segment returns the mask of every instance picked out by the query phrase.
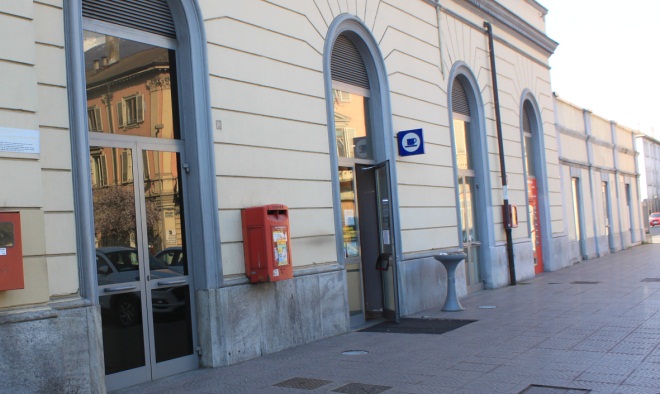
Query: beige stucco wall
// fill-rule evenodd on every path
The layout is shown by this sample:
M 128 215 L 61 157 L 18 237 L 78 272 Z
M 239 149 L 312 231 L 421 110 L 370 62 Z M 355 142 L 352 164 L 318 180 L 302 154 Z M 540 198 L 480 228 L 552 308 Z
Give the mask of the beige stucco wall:
M 64 48 L 64 31 L 61 1 L 29 2 L 12 1 L 0 3 L 0 35 L 11 38 L 0 42 L 0 95 L 0 127 L 31 130 L 39 130 L 41 154 L 25 154 L 0 152 L 0 171 L 3 175 L 3 185 L 0 189 L 0 210 L 20 211 L 23 240 L 25 290 L 0 291 L 0 308 L 47 302 L 51 296 L 74 294 L 78 291 L 78 283 L 72 185 Z
M 222 121 L 222 130 L 215 131 L 218 188 L 224 275 L 244 273 L 240 212 L 243 207 L 278 202 L 290 207 L 294 265 L 298 267 L 337 260 L 334 236 L 331 175 L 322 60 L 328 26 L 342 13 L 354 14 L 369 28 L 379 46 L 388 74 L 394 132 L 423 127 L 426 155 L 396 159 L 403 253 L 413 253 L 458 246 L 458 234 L 447 91 L 450 68 L 458 61 L 465 63 L 475 74 L 483 97 L 488 143 L 488 157 L 494 205 L 501 205 L 502 198 L 487 39 L 484 29 L 473 27 L 445 12 L 440 15 L 440 40 L 435 7 L 423 1 L 296 2 L 251 0 L 243 2 L 201 2 L 208 42 L 213 118 Z M 513 232 L 516 239 L 529 239 L 520 131 L 520 102 L 523 91 L 529 90 L 539 103 L 543 123 L 552 213 L 562 205 L 553 110 L 547 55 L 520 38 L 496 27 L 496 46 L 504 128 L 505 152 L 509 174 L 511 203 L 519 206 L 520 227 Z M 484 20 L 459 2 L 443 2 L 445 9 L 459 13 L 478 27 Z M 526 3 L 513 9 L 540 19 L 534 26 L 543 30 L 544 25 L 537 9 Z M 501 209 L 492 209 L 498 242 L 504 240 Z M 562 215 L 552 215 L 553 229 L 562 227 Z M 513 50 L 501 40 L 519 47 L 519 51 Z
M 639 213 L 640 206 L 635 162 L 637 154 L 633 147 L 634 136 L 637 132 L 629 128 L 622 126 L 565 101 L 557 97 L 557 128 L 561 141 L 561 161 L 563 169 L 566 197 L 567 231 L 570 241 L 574 242 L 578 239 L 574 229 L 571 177 L 578 176 L 580 180 L 582 199 L 583 225 L 586 237 L 586 256 L 592 257 L 609 253 L 642 241 L 641 236 L 643 228 Z M 607 182 L 608 193 L 611 206 L 609 221 L 609 231 L 613 236 L 608 238 L 608 231 L 605 204 L 602 189 L 603 182 Z M 625 186 L 629 184 L 632 209 L 632 226 L 636 236 L 631 235 L 631 216 L 625 193 Z M 578 121 L 581 115 L 583 124 Z

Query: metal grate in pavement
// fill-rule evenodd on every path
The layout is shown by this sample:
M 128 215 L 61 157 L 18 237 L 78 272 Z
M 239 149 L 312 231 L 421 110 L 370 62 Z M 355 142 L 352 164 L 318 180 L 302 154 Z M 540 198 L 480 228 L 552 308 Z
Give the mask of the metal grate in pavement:
M 392 388 L 391 386 L 383 386 L 366 384 L 358 383 L 351 383 L 347 384 L 332 391 L 334 392 L 349 394 L 378 394 L 383 392 Z
M 660 282 L 660 278 L 646 278 L 641 281 L 642 282 Z
M 600 284 L 600 282 L 596 281 L 574 281 L 569 283 L 574 284 L 589 284 L 587 285 L 596 284 Z
M 591 390 L 585 389 L 571 388 L 551 386 L 537 385 L 532 384 L 518 394 L 580 394 L 591 393 Z
M 281 387 L 298 389 L 305 390 L 314 390 L 328 384 L 332 382 L 330 381 L 318 379 L 305 378 L 295 377 L 279 383 L 278 383 L 273 386 Z

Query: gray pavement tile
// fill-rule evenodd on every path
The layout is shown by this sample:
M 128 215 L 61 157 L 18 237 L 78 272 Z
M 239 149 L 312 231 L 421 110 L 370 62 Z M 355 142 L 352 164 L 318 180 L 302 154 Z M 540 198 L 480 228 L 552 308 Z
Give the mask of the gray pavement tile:
M 592 382 L 605 383 L 614 383 L 618 384 L 622 383 L 628 376 L 628 374 L 618 374 L 613 371 L 609 372 L 596 372 L 588 371 L 579 375 L 575 380 L 576 381 Z
M 624 384 L 616 388 L 613 392 L 615 394 L 656 394 L 660 393 L 660 388 L 647 387 L 634 385 L 628 385 Z
M 524 385 L 519 383 L 513 383 L 493 381 L 488 379 L 478 379 L 474 381 L 469 383 L 460 389 L 458 392 L 471 392 L 473 391 L 477 393 L 502 393 L 507 394 L 512 393 L 516 393 L 523 389 L 524 389 Z
M 448 369 L 453 370 L 472 371 L 479 372 L 488 372 L 493 370 L 499 366 L 485 363 L 462 362 L 455 365 Z

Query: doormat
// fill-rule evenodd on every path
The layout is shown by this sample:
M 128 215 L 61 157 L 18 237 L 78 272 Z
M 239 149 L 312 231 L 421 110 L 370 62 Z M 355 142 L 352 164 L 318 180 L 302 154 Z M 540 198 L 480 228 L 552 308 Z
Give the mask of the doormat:
M 478 321 L 476 320 L 442 319 L 429 319 L 407 318 L 402 318 L 399 323 L 390 322 L 388 321 L 360 330 L 362 332 L 400 333 L 411 334 L 442 334 L 457 329 L 466 325 Z
M 358 383 L 351 383 L 331 391 L 335 392 L 347 394 L 379 394 L 392 388 L 391 386 L 383 386 L 366 384 Z
M 317 379 L 305 378 L 295 377 L 279 383 L 273 385 L 278 387 L 291 388 L 305 390 L 314 390 L 328 384 L 332 381 Z

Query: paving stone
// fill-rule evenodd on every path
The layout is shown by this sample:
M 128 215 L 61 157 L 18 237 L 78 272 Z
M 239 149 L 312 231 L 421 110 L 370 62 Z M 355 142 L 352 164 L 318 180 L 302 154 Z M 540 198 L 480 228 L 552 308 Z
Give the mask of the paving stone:
M 520 393 L 532 384 L 590 390 L 594 393 L 660 394 L 660 284 L 651 290 L 641 279 L 648 277 L 660 277 L 660 266 L 653 257 L 660 253 L 660 244 L 636 247 L 558 271 L 546 273 L 526 281 L 529 285 L 481 291 L 462 298 L 463 312 L 424 311 L 421 315 L 437 319 L 474 319 L 479 321 L 442 335 L 423 335 L 352 332 L 222 368 L 197 370 L 127 389 L 124 393 L 270 393 L 330 392 L 353 382 L 390 388 L 384 393 L 453 393 Z M 293 377 L 302 377 L 333 382 L 314 390 L 303 390 L 272 386 Z M 367 350 L 368 355 L 346 356 L 341 352 L 352 349 Z M 580 280 L 602 282 L 597 285 L 571 285 L 567 283 Z M 495 309 L 478 309 L 482 305 L 497 305 Z M 627 261 L 624 270 L 621 261 Z

